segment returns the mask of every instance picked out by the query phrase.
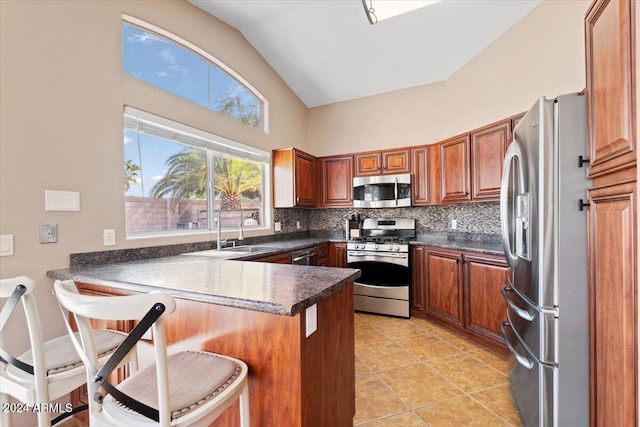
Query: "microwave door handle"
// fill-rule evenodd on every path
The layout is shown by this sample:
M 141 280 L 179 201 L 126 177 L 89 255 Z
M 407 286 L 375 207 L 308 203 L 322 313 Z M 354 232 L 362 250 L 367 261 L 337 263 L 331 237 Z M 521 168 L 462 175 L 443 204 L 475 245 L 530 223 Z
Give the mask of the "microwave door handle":
M 394 195 L 395 205 L 398 206 L 398 181 L 397 177 L 395 177 L 394 181 Z
M 500 190 L 500 218 L 501 224 L 503 245 L 505 250 L 505 256 L 510 267 L 515 270 L 519 262 L 517 254 L 513 250 L 511 246 L 510 233 L 509 225 L 511 221 L 508 202 L 509 196 L 509 179 L 513 161 L 515 159 L 518 163 L 518 183 L 521 191 L 526 190 L 526 177 L 525 179 L 523 156 L 520 144 L 514 135 L 512 143 L 508 147 L 505 156 L 503 166 L 503 171 Z

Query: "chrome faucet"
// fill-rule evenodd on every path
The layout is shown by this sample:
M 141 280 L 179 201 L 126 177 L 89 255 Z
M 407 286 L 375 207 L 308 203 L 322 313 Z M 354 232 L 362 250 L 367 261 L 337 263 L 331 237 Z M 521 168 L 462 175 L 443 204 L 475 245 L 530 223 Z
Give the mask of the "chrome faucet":
M 216 250 L 221 250 L 222 249 L 221 244 L 222 246 L 221 231 L 221 214 L 223 210 L 224 207 L 234 202 L 232 200 L 222 201 L 218 212 L 217 219 L 217 245 Z M 225 245 L 226 243 L 226 238 L 225 240 Z

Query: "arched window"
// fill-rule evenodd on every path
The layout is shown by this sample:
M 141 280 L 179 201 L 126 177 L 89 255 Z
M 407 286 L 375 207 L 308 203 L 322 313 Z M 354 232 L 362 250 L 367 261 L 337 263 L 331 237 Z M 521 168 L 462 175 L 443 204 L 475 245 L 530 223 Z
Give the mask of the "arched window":
M 123 71 L 127 74 L 226 116 L 239 121 L 250 127 L 267 131 L 266 115 L 267 105 L 265 98 L 244 79 L 215 57 L 191 43 L 150 24 L 129 16 L 123 16 L 122 33 L 122 43 Z

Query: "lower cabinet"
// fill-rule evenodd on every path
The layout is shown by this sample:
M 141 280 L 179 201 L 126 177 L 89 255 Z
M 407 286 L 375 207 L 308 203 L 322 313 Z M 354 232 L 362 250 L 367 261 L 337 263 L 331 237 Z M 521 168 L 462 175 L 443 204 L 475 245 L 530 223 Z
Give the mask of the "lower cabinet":
M 321 266 L 328 266 L 328 257 L 329 245 L 330 244 L 326 243 L 317 246 L 316 251 L 317 256 L 316 259 L 316 264 L 314 265 Z
M 291 252 L 286 252 L 288 253 L 284 253 L 257 258 L 251 261 L 258 262 L 274 263 L 287 264 L 291 264 Z
M 327 262 L 327 266 L 332 267 L 347 268 L 347 243 L 339 242 L 331 242 L 329 244 Z
M 412 274 L 412 315 L 437 321 L 480 343 L 499 351 L 506 352 L 506 347 L 500 333 L 500 324 L 506 320 L 506 305 L 500 293 L 501 288 L 508 286 L 509 269 L 504 257 L 477 253 L 472 253 L 422 246 L 415 246 L 411 248 Z
M 427 286 L 426 291 L 426 313 L 457 328 L 463 328 L 463 312 L 462 253 L 428 248 L 425 252 L 425 274 Z
M 501 295 L 501 289 L 508 285 L 508 279 L 510 270 L 505 258 L 481 254 L 464 254 L 463 260 L 464 280 L 464 327 L 467 332 L 481 339 L 490 341 L 500 346 L 505 346 L 500 330 L 500 326 L 506 319 L 506 303 Z

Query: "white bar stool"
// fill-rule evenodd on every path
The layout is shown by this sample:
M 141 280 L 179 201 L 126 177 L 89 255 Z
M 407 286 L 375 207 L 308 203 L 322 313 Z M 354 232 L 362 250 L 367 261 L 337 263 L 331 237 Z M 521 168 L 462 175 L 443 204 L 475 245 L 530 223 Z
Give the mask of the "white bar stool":
M 0 280 L 0 300 L 6 300 L 0 314 L 0 334 L 4 331 L 5 325 L 17 306 L 22 303 L 26 320 L 25 332 L 29 335 L 30 349 L 16 358 L 0 347 L 0 403 L 9 405 L 9 396 L 31 407 L 38 404 L 38 427 L 48 427 L 52 426 L 51 413 L 46 410 L 51 408 L 50 402 L 68 394 L 86 382 L 86 374 L 81 360 L 75 350 L 70 335 L 65 335 L 44 343 L 34 293 L 36 285 L 30 278 L 23 276 L 14 278 Z M 108 357 L 126 338 L 125 334 L 115 331 L 103 329 L 96 331 L 97 351 L 99 355 L 99 364 L 104 363 Z M 11 413 L 3 411 L 0 415 L 1 426 L 11 427 Z M 86 405 L 62 414 L 52 420 L 54 424 L 86 407 Z M 137 355 L 135 351 L 127 356 L 122 363 L 131 361 L 133 369 L 137 369 Z
M 250 425 L 249 415 L 248 368 L 242 360 L 207 352 L 183 352 L 167 355 L 163 317 L 175 311 L 175 300 L 167 293 L 156 293 L 125 296 L 91 296 L 79 294 L 74 281 L 55 281 L 54 291 L 60 305 L 74 315 L 80 333 L 81 343 L 73 337 L 76 348 L 86 367 L 89 396 L 90 423 L 92 427 L 119 426 L 135 427 L 148 426 L 207 426 L 238 399 L 240 408 L 240 426 L 246 427 Z M 122 344 L 100 370 L 96 368 L 97 353 L 91 319 L 114 320 L 140 320 Z M 109 383 L 107 379 L 113 367 L 117 365 L 122 354 L 126 353 L 151 328 L 152 328 L 155 363 L 137 372 L 116 386 Z

